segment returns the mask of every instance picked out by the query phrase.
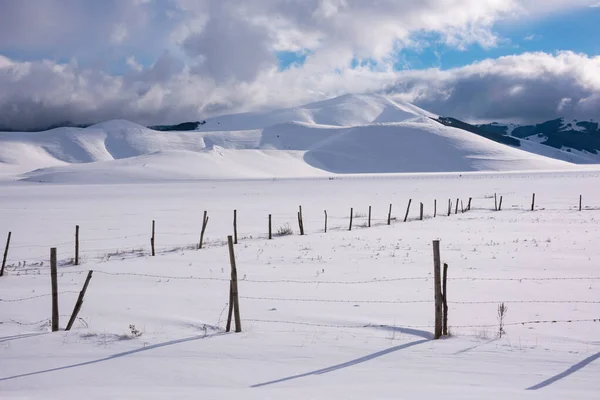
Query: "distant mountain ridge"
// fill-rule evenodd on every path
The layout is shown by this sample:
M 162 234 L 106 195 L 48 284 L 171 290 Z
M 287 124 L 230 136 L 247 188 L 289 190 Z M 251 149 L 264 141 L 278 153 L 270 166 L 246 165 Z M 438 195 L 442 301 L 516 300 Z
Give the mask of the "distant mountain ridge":
M 347 95 L 297 107 L 261 112 L 234 114 L 210 118 L 205 121 L 157 127 L 163 131 L 148 128 L 126 120 L 110 120 L 84 128 L 58 128 L 41 132 L 0 132 L 0 178 L 38 182 L 71 183 L 122 183 L 172 180 L 257 179 L 322 177 L 347 174 L 430 173 L 482 171 L 578 170 L 587 168 L 580 164 L 593 164 L 597 162 L 586 157 L 497 133 L 491 134 L 455 119 L 443 118 L 409 103 L 395 100 L 379 95 Z M 497 141 L 514 141 L 519 145 L 508 146 Z
M 579 121 L 575 120 L 568 122 L 563 118 L 556 119 L 533 125 L 525 125 L 521 126 L 509 124 L 492 123 L 488 124 L 476 125 L 482 132 L 489 134 L 498 135 L 498 134 L 510 137 L 528 140 L 535 138 L 540 143 L 558 149 L 572 150 L 584 151 L 595 155 L 600 154 L 600 133 L 599 124 L 593 120 L 585 121 Z

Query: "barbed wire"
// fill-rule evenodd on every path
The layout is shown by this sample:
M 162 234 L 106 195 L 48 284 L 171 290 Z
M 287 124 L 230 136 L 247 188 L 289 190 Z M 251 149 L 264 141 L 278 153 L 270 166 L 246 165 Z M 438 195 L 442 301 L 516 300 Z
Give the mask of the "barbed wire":
M 26 326 L 38 325 L 42 323 L 46 323 L 50 321 L 52 319 L 50 318 L 46 318 L 39 321 L 29 323 L 27 322 L 23 322 L 12 319 L 10 319 L 6 321 L 0 321 L 0 324 L 9 324 L 9 323 Z
M 4 302 L 7 303 L 18 302 L 30 300 L 39 298 L 52 296 L 52 293 L 47 293 L 49 294 L 45 294 L 28 297 L 23 298 L 11 299 L 1 299 L 0 297 L 0 303 Z M 57 293 L 61 295 L 64 294 L 76 294 L 80 292 L 78 291 L 61 291 Z
M 481 277 L 455 277 L 453 278 L 448 278 L 448 280 L 461 280 L 484 281 L 547 281 L 570 280 L 600 280 L 600 277 L 543 277 L 539 278 L 533 277 L 509 278 L 499 278 L 493 277 L 489 278 Z
M 310 302 L 323 303 L 339 303 L 362 304 L 409 304 L 430 303 L 434 303 L 434 300 L 354 300 L 332 299 L 298 298 L 265 297 L 253 296 L 239 296 L 243 299 L 253 300 L 274 301 Z M 494 301 L 449 301 L 448 304 L 474 305 L 475 304 L 498 304 L 502 303 L 513 304 L 525 304 L 529 303 L 550 304 L 600 304 L 600 301 L 580 300 L 498 300 Z
M 245 322 L 266 323 L 283 324 L 320 327 L 337 328 L 376 328 L 389 327 L 389 325 L 377 324 L 356 324 L 352 325 L 344 324 L 332 324 L 316 323 L 295 321 L 260 319 L 241 319 Z M 540 320 L 521 321 L 510 323 L 504 323 L 504 326 L 513 326 L 521 325 L 544 324 L 573 323 L 600 323 L 600 318 L 594 318 L 592 319 Z M 450 328 L 497 328 L 499 324 L 494 324 L 459 325 L 449 325 Z M 399 328 L 410 328 L 415 329 L 434 328 L 434 325 L 406 325 L 402 324 L 396 326 Z
M 433 303 L 433 300 L 344 300 L 330 299 L 288 298 L 264 297 L 242 296 L 238 296 L 243 299 L 254 300 L 283 301 L 306 302 L 332 303 L 371 304 L 405 304 L 428 303 Z
M 231 280 L 228 278 L 200 277 L 192 276 L 176 276 L 156 275 L 152 274 L 130 273 L 121 273 L 101 271 L 94 271 L 95 274 L 99 274 L 113 276 L 126 276 L 143 277 L 161 279 L 186 280 L 201 280 L 224 281 L 228 282 Z
M 320 284 L 345 285 L 355 285 L 405 281 L 417 281 L 421 280 L 426 281 L 433 279 L 431 276 L 420 276 L 418 277 L 375 278 L 368 280 L 344 281 L 312 280 L 305 280 L 283 279 L 276 280 L 243 278 L 238 280 L 241 282 L 267 284 L 283 283 L 319 285 Z M 456 277 L 447 279 L 449 280 L 490 281 L 541 281 L 600 280 L 600 277 L 547 277 L 537 278 L 533 277 L 511 278 L 494 278 L 472 277 Z M 210 280 L 225 281 L 230 280 L 227 278 L 218 278 L 190 276 L 175 276 L 135 273 L 115 273 L 103 271 L 96 271 L 101 274 L 117 276 L 135 276 L 152 278 L 189 280 Z M 59 274 L 80 274 L 88 271 L 59 271 Z M 22 274 L 23 276 L 34 275 L 49 275 L 49 272 L 40 272 L 31 274 Z M 45 269 L 47 267 L 39 267 Z

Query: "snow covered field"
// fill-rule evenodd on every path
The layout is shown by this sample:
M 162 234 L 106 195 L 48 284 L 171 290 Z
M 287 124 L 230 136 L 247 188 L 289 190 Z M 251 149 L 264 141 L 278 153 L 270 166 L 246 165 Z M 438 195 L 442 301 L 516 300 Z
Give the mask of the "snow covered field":
M 204 181 L 138 184 L 54 185 L 4 181 L 0 188 L 0 220 L 4 232 L 13 231 L 6 275 L 0 278 L 0 398 L 250 398 L 424 398 L 471 399 L 492 398 L 597 399 L 600 391 L 600 275 L 597 264 L 600 253 L 600 192 L 597 171 L 560 172 L 383 175 L 301 179 Z M 434 238 L 442 241 L 442 261 L 449 263 L 449 321 L 451 337 L 431 341 L 433 318 L 432 245 Z M 78 320 L 71 332 L 49 333 L 50 299 L 49 247 L 58 247 L 61 329 L 65 326 L 88 270 L 95 270 Z M 233 209 L 237 209 L 240 242 L 236 248 L 243 333 L 224 333 L 230 274 L 228 252 L 222 241 L 232 233 Z M 295 235 L 266 240 L 268 214 L 272 214 L 274 230 L 289 223 Z M 448 199 L 466 201 L 473 197 L 472 211 L 445 216 Z M 82 266 L 72 266 L 74 225 L 80 224 Z M 505 336 L 498 338 L 497 305 L 503 301 L 508 307 Z M 205 249 L 195 251 L 204 209 L 209 215 Z M 157 257 L 149 257 L 151 220 L 156 220 Z M 302 204 L 306 236 L 297 236 L 296 211 Z M 503 197 L 503 211 L 494 212 L 494 192 Z M 373 227 L 364 227 L 369 204 L 373 210 Z M 390 202 L 394 205 L 392 226 L 385 225 Z M 408 223 L 402 222 L 409 198 L 413 200 Z M 329 212 L 329 231 L 323 234 L 324 210 Z M 419 202 L 424 202 L 425 221 L 418 221 Z M 355 213 L 353 231 L 348 231 L 350 207 Z M 536 193 L 536 212 L 529 211 L 532 192 Z M 434 198 L 438 205 L 438 217 L 432 219 Z M 584 211 L 576 210 L 581 193 Z M 131 324 L 142 334 L 132 335 Z

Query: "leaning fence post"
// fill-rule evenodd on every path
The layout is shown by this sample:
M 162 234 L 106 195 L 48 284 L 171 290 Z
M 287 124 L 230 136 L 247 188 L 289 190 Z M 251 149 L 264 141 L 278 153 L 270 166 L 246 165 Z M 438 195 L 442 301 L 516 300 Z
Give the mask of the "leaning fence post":
M 451 212 L 452 204 L 451 199 L 449 199 L 448 206 L 448 216 L 452 215 L 451 214 Z
M 328 217 L 327 212 L 328 211 L 324 210 L 325 219 L 324 224 L 324 233 L 327 233 L 327 229 Z
M 368 227 L 371 227 L 371 206 L 369 206 L 368 217 Z
M 434 240 L 433 243 L 434 267 L 434 288 L 435 310 L 435 322 L 434 339 L 439 339 L 442 334 L 442 304 L 441 273 L 440 269 L 441 265 L 440 256 L 440 240 Z
M 407 222 L 408 217 L 411 204 L 412 200 L 413 199 L 409 199 L 408 205 L 407 208 L 405 215 L 404 222 Z
M 66 328 L 66 332 L 70 330 L 81 308 L 88 285 L 92 277 L 93 270 L 89 270 L 88 274 L 82 289 L 80 293 L 76 303 L 69 321 Z
M 12 232 L 9 232 L 4 252 L 2 265 L 0 271 L 0 276 L 3 276 L 7 258 L 8 253 L 11 239 Z
M 229 294 L 229 306 L 227 322 L 226 327 L 226 332 L 230 332 L 231 328 L 231 324 L 233 315 L 234 304 L 233 299 L 233 291 L 232 282 L 230 279 Z
M 455 212 L 456 215 L 458 212 L 459 198 L 457 198 Z
M 500 196 L 499 207 L 498 206 L 498 211 L 501 211 L 503 199 L 503 196 Z
M 79 265 L 79 225 L 76 225 L 75 238 L 75 258 L 74 263 L 75 265 Z
M 495 207 L 495 211 L 498 211 L 498 208 L 497 195 L 498 194 L 494 193 Z
M 472 199 L 470 196 L 467 207 L 467 211 L 470 211 L 471 209 L 471 203 Z
M 199 244 L 198 249 L 202 249 L 203 247 L 203 241 L 205 232 L 209 218 L 207 215 L 207 211 L 204 211 L 203 218 L 202 228 L 201 231 L 200 240 Z
M 268 219 L 268 237 L 270 241 L 272 238 L 272 218 L 271 214 L 269 214 Z
M 582 211 L 582 195 L 580 195 L 579 198 L 579 211 Z
M 420 204 L 420 219 L 422 222 L 423 218 L 423 206 L 424 208 L 422 201 Z
M 58 299 L 58 295 L 57 272 L 57 261 L 56 248 L 50 248 L 50 261 L 51 279 L 52 301 L 52 320 L 51 322 L 52 332 L 59 331 L 59 322 Z
M 352 229 L 353 215 L 353 208 L 351 208 L 350 212 L 350 216 L 349 231 L 353 230 Z
M 390 225 L 391 225 L 392 206 L 392 205 L 390 202 L 389 208 L 387 224 Z
M 464 213 L 465 211 L 463 206 L 463 202 L 464 201 L 460 200 L 461 209 L 461 213 Z
M 447 291 L 447 278 L 448 264 L 444 262 L 443 267 L 442 291 L 443 309 L 443 334 L 444 336 L 448 335 L 448 314 Z
M 533 193 L 532 200 L 531 212 L 532 211 L 534 211 L 535 203 L 535 193 Z
M 152 227 L 151 244 L 151 255 L 154 256 L 155 256 L 155 222 L 153 219 L 152 223 Z
M 234 210 L 233 226 L 234 232 L 234 244 L 238 244 L 237 225 L 237 210 Z
M 242 332 L 241 320 L 239 306 L 238 290 L 237 275 L 237 269 L 235 259 L 234 249 L 233 244 L 233 240 L 232 236 L 228 236 L 228 245 L 230 258 L 231 270 L 231 297 L 233 301 L 233 310 L 235 321 L 236 327 L 235 332 Z M 228 325 L 230 325 L 230 321 L 228 321 Z

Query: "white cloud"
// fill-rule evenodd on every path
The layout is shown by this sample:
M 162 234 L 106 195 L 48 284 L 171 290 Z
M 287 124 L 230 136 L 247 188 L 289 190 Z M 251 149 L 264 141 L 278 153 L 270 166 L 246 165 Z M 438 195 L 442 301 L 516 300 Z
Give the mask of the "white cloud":
M 325 73 L 315 73 L 309 68 L 295 68 L 280 72 L 275 69 L 261 70 L 254 80 L 243 82 L 231 80 L 218 83 L 210 78 L 194 73 L 166 53 L 150 69 L 120 77 L 80 67 L 75 63 L 57 65 L 52 62 L 18 63 L 10 62 L 0 68 L 0 124 L 28 128 L 66 121 L 81 123 L 116 118 L 124 118 L 145 124 L 196 120 L 218 114 L 290 106 L 343 94 L 382 91 L 415 103 L 438 114 L 468 119 L 543 121 L 555 117 L 558 109 L 565 117 L 580 118 L 593 116 L 600 107 L 600 58 L 567 52 L 555 54 L 531 53 L 485 61 L 465 67 L 443 71 L 437 69 L 414 71 L 373 70 L 369 68 L 347 69 Z
M 131 56 L 126 59 L 126 63 L 131 69 L 135 71 L 140 72 L 143 70 L 143 66 L 136 61 L 135 56 Z
M 111 42 L 114 44 L 119 44 L 123 42 L 127 37 L 128 35 L 128 31 L 126 27 L 124 25 L 120 24 L 120 25 L 115 26 L 111 34 Z
M 20 51 L 38 52 L 48 59 L 64 58 L 78 60 L 91 55 L 105 64 L 79 63 L 59 64 L 50 61 L 20 62 L 0 56 L 0 124 L 26 127 L 41 126 L 60 121 L 87 122 L 119 117 L 146 123 L 159 123 L 202 118 L 219 113 L 288 106 L 336 95 L 393 88 L 402 96 L 439 112 L 466 118 L 526 116 L 536 118 L 553 114 L 564 97 L 574 100 L 563 109 L 571 114 L 590 112 L 598 101 L 593 93 L 600 91 L 597 59 L 571 53 L 548 54 L 536 53 L 487 61 L 455 70 L 395 71 L 393 67 L 398 50 L 408 46 L 417 49 L 423 46 L 419 34 L 432 34 L 448 46 L 465 49 L 474 44 L 489 48 L 501 42 L 492 28 L 499 21 L 531 18 L 568 7 L 588 7 L 598 1 L 572 0 L 478 0 L 381 0 L 374 2 L 359 0 L 172 0 L 168 1 L 136 0 L 104 0 L 100 2 L 82 2 L 78 0 L 46 0 L 10 2 L 0 0 L 0 53 Z M 303 51 L 307 56 L 304 65 L 279 72 L 275 51 Z M 123 77 L 107 74 L 107 65 L 117 60 L 131 68 Z M 349 68 L 353 59 L 376 61 L 376 67 Z M 520 108 L 501 104 L 510 97 Z M 155 59 L 151 66 L 138 60 Z M 533 95 L 547 96 L 536 101 Z

